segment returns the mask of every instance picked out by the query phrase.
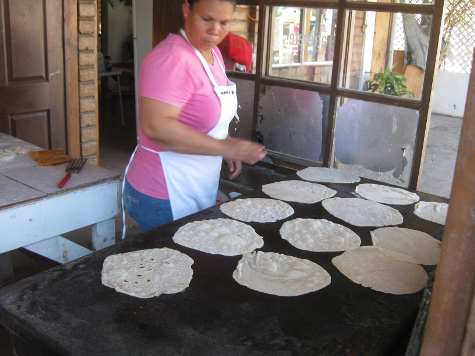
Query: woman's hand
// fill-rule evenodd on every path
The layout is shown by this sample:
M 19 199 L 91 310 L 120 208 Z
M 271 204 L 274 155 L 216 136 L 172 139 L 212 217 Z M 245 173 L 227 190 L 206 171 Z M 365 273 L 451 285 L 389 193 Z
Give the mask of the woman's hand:
M 234 179 L 240 175 L 242 168 L 242 162 L 238 160 L 228 159 L 226 159 L 227 167 L 228 165 L 229 175 L 229 179 Z

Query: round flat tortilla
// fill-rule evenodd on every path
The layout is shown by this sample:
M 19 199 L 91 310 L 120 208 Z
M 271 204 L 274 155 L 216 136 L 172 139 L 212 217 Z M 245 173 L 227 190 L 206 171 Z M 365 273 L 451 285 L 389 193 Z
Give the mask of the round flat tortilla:
M 430 202 L 421 201 L 415 205 L 415 209 L 414 211 L 415 215 L 425 220 L 431 221 L 441 225 L 445 225 L 446 221 L 448 208 L 448 203 Z
M 281 254 L 269 252 L 263 252 L 257 251 L 243 256 L 233 274 L 233 278 L 240 284 L 254 290 L 265 293 L 281 296 L 296 296 L 316 291 L 328 286 L 331 282 L 331 277 L 322 267 L 311 261 Z
M 297 172 L 298 176 L 305 180 L 314 182 L 331 183 L 357 183 L 360 181 L 360 177 L 342 171 L 337 169 L 332 168 L 320 167 L 308 167 L 304 169 Z
M 102 284 L 106 286 L 114 289 L 118 292 L 133 296 L 140 298 L 149 298 L 158 296 L 161 294 L 172 294 L 180 292 L 186 289 L 189 285 L 193 275 L 193 271 L 191 267 L 194 261 L 188 256 L 180 252 L 166 248 L 154 249 L 143 250 L 108 256 L 104 261 L 102 271 Z
M 378 226 L 398 225 L 403 223 L 403 218 L 399 211 L 391 207 L 379 203 L 358 198 L 333 198 L 322 201 L 322 206 L 331 214 L 340 219 L 352 225 L 361 227 L 368 226 Z
M 279 200 L 262 198 L 250 198 L 246 199 L 239 199 L 225 203 L 220 206 L 220 210 L 225 214 L 232 218 L 247 222 L 257 222 L 261 223 L 274 222 L 285 219 L 293 214 L 294 212 L 293 208 L 288 204 Z
M 440 242 L 427 233 L 420 231 L 405 228 L 393 227 L 387 227 L 371 231 L 373 245 L 382 249 L 383 253 L 397 260 L 426 265 L 436 265 L 439 259 L 440 253 Z
M 294 180 L 290 180 L 286 181 L 282 181 L 264 185 L 262 186 L 262 190 L 264 193 L 272 198 L 287 201 L 310 204 L 319 202 L 325 199 L 333 197 L 337 192 L 334 190 L 319 184 Z
M 229 219 L 221 218 L 218 219 L 197 221 L 189 223 L 179 228 L 173 237 L 173 241 L 178 244 L 197 250 L 208 253 L 229 256 L 233 256 L 251 252 L 258 248 L 262 247 L 264 243 L 262 237 L 256 233 L 252 227 L 241 222 Z
M 398 205 L 408 205 L 413 204 L 418 202 L 420 198 L 416 193 L 413 193 L 403 189 L 384 185 L 376 184 L 359 184 L 356 189 L 356 193 L 362 197 L 369 200 L 374 201 L 385 204 Z
M 426 286 L 428 277 L 424 269 L 419 265 L 413 263 L 398 261 L 384 254 L 378 247 L 367 246 L 347 251 L 340 255 L 333 258 L 332 262 L 342 274 L 354 282 L 368 288 L 385 293 L 401 295 L 402 294 L 410 294 L 418 292 Z
M 299 218 L 285 222 L 280 229 L 280 233 L 283 239 L 288 241 L 292 245 L 297 248 L 304 250 L 316 252 L 334 252 L 357 248 L 361 245 L 361 241 L 358 235 L 351 230 L 339 224 L 334 223 L 325 219 L 304 219 Z

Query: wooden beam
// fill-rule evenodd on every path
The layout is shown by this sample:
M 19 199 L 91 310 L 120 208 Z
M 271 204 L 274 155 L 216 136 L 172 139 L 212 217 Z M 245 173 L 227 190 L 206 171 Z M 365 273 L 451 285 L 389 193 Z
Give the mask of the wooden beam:
M 455 171 L 454 180 L 447 221 L 443 238 L 441 258 L 437 268 L 430 309 L 424 335 L 421 356 L 453 356 L 460 355 L 466 326 L 474 291 L 475 280 L 475 171 L 471 168 L 475 159 L 475 59 L 474 57 L 470 82 Z
M 437 0 L 434 15 L 432 19 L 432 27 L 428 50 L 425 75 L 422 92 L 421 101 L 420 115 L 417 129 L 413 160 L 413 164 L 411 170 L 411 175 L 409 184 L 409 188 L 416 190 L 420 190 L 420 186 L 423 167 L 423 160 L 425 156 L 425 152 L 430 124 L 431 111 L 432 107 L 431 103 L 434 84 L 434 78 L 437 72 L 438 61 L 440 50 L 442 32 L 441 32 L 444 7 L 444 0 Z
M 81 153 L 80 131 L 79 96 L 79 74 L 78 51 L 78 4 L 77 0 L 65 0 L 63 9 L 64 13 L 64 33 L 65 79 L 66 124 L 67 130 L 67 153 L 74 157 L 80 157 Z
M 337 21 L 335 39 L 333 61 L 330 99 L 328 117 L 327 133 L 323 133 L 325 140 L 325 145 L 323 155 L 323 165 L 327 167 L 331 167 L 334 165 L 335 155 L 336 118 L 337 106 L 338 105 L 337 90 L 340 84 L 341 70 L 343 64 L 342 59 L 345 35 L 348 24 L 346 20 L 345 0 L 340 0 L 338 4 Z
M 183 0 L 154 0 L 153 5 L 153 47 L 170 33 L 177 33 L 183 25 L 182 12 L 181 12 Z
M 264 57 L 269 58 L 270 36 L 266 43 L 265 34 L 267 30 L 269 37 L 270 35 L 270 23 L 269 19 L 271 18 L 268 8 L 264 5 L 264 1 L 262 0 L 259 3 L 259 9 L 258 16 L 259 20 L 258 25 L 258 36 L 256 56 L 256 67 L 253 106 L 253 119 L 251 132 L 253 140 L 256 140 L 257 118 L 259 111 L 259 99 L 262 83 L 261 85 L 261 80 L 266 69 L 268 61 L 263 59 Z

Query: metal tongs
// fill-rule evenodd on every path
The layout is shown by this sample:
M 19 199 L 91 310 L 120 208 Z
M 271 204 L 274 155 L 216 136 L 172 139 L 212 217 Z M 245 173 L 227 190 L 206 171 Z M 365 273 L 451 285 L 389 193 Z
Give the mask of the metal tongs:
M 62 179 L 57 185 L 58 188 L 61 189 L 64 187 L 71 177 L 72 173 L 79 173 L 79 172 L 87 161 L 87 158 L 81 158 L 77 159 L 74 159 L 70 161 L 66 167 L 65 172 L 66 170 L 66 174 Z

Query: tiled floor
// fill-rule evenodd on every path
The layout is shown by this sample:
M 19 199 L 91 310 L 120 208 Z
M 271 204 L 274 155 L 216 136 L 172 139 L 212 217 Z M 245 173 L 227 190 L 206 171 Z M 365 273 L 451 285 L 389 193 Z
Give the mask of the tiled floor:
M 422 190 L 429 193 L 449 197 L 461 125 L 460 119 L 434 115 L 430 127 L 426 159 L 422 179 Z M 101 128 L 101 156 L 100 161 L 102 166 L 114 170 L 123 172 L 135 144 L 135 121 L 129 109 L 127 122 L 125 128 L 121 126 L 117 112 L 110 114 L 109 118 Z M 56 265 L 55 263 L 23 251 L 18 250 L 9 253 L 14 265 L 15 280 L 18 280 Z M 0 356 L 13 356 L 10 350 L 9 340 L 6 336 L 6 331 L 0 327 Z M 70 235 L 71 239 L 88 247 L 88 241 L 84 239 L 85 231 L 79 231 Z M 129 230 L 133 234 L 140 232 L 132 222 Z M 121 226 L 118 218 L 117 224 L 118 232 Z

